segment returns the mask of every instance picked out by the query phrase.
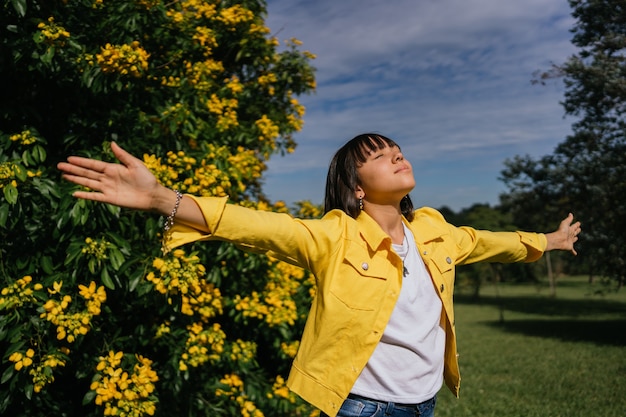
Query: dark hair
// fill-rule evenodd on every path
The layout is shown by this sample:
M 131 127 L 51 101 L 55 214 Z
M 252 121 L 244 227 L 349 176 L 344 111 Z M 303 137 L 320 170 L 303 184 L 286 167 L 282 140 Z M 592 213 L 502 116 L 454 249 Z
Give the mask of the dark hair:
M 355 195 L 356 188 L 360 183 L 356 169 L 361 166 L 367 159 L 370 152 L 388 147 L 400 147 L 391 139 L 379 134 L 367 133 L 356 136 L 339 149 L 331 160 L 327 176 L 324 205 L 324 214 L 334 209 L 340 209 L 355 219 L 360 212 L 359 202 Z M 413 203 L 408 195 L 401 200 L 401 213 L 410 221 L 414 220 Z

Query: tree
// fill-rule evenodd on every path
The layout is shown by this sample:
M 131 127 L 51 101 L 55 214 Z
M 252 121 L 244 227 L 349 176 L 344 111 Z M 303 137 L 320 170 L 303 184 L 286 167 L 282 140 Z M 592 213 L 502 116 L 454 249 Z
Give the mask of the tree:
M 70 153 L 110 160 L 109 142 L 114 140 L 142 158 L 163 184 L 196 195 L 229 196 L 231 202 L 264 210 L 288 211 L 283 203 L 271 204 L 262 195 L 261 184 L 265 161 L 273 155 L 294 150 L 293 133 L 301 129 L 304 110 L 295 97 L 315 89 L 312 54 L 299 50 L 300 42 L 292 38 L 283 49 L 264 23 L 265 1 L 189 0 L 166 2 L 158 0 L 4 0 L 0 17 L 0 76 L 3 94 L 0 100 L 0 350 L 0 414 L 16 416 L 180 415 L 193 416 L 253 416 L 306 415 L 312 410 L 285 388 L 285 379 L 314 289 L 310 274 L 260 254 L 244 253 L 228 244 L 205 243 L 163 253 L 160 246 L 161 222 L 153 216 L 72 199 L 73 186 L 61 181 L 54 165 Z M 301 204 L 301 213 L 316 214 L 314 208 Z
M 563 64 L 554 67 L 541 78 L 562 75 L 566 90 L 563 104 L 566 114 L 579 118 L 572 126 L 573 133 L 557 146 L 553 154 L 534 160 L 529 157 L 520 157 L 508 162 L 507 169 L 503 171 L 503 179 L 510 192 L 503 197 L 505 204 L 524 217 L 524 212 L 544 213 L 551 208 L 562 212 L 573 211 L 583 223 L 584 232 L 578 245 L 581 256 L 591 265 L 593 273 L 611 278 L 621 288 L 626 274 L 626 237 L 622 232 L 626 227 L 623 214 L 626 209 L 626 3 L 622 0 L 569 0 L 575 20 L 572 43 L 581 50 Z

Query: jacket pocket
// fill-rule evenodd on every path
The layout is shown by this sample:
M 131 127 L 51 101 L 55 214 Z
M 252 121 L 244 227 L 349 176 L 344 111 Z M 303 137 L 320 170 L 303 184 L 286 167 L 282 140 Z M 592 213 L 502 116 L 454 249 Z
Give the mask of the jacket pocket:
M 341 264 L 337 270 L 337 276 L 333 277 L 330 287 L 330 292 L 346 306 L 350 309 L 371 311 L 379 308 L 382 301 L 386 294 L 389 279 L 395 277 L 396 271 L 383 255 L 379 254 L 373 257 L 369 255 L 366 249 L 352 246 L 347 251 Z
M 442 296 L 442 298 L 452 297 L 455 278 L 455 260 L 444 250 L 440 250 L 432 254 L 431 261 L 436 267 L 436 270 L 431 270 L 432 277 L 434 281 L 438 291 Z M 435 276 L 436 273 L 439 276 Z

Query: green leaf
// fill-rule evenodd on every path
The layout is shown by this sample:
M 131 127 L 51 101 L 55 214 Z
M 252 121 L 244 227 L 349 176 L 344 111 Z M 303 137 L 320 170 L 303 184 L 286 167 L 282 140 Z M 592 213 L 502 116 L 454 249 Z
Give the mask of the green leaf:
M 137 286 L 141 281 L 143 277 L 143 273 L 142 270 L 137 269 L 129 278 L 129 289 L 131 292 L 135 290 Z
M 9 206 L 4 204 L 0 206 L 0 227 L 6 227 L 7 219 L 8 221 L 9 211 Z
M 112 247 L 109 252 L 110 261 L 111 265 L 115 271 L 119 270 L 119 269 L 124 262 L 124 257 L 120 251 L 116 248 Z
M 8 329 L 4 325 L 0 327 L 0 341 L 2 341 L 6 339 L 8 333 Z M 5 320 L 7 316 L 5 315 L 3 316 L 1 316 L 0 322 L 4 321 L 8 321 L 6 320 Z M 9 325 L 11 324 L 9 323 L 8 323 Z
M 47 256 L 44 256 L 40 258 L 40 263 L 42 268 L 45 273 L 49 275 L 53 273 L 54 272 L 54 268 L 52 262 L 51 257 Z
M 89 404 L 92 403 L 96 395 L 96 392 L 94 391 L 88 391 L 84 396 L 82 401 L 82 405 L 84 406 Z
M 33 159 L 31 154 L 28 150 L 24 150 L 22 154 L 22 162 L 27 166 L 31 166 L 33 165 L 35 161 Z M 19 165 L 16 165 L 16 167 L 19 167 Z
M 112 290 L 116 289 L 115 288 L 115 285 L 112 280 L 106 267 L 102 268 L 101 277 L 102 282 L 105 286 L 106 287 Z
M 27 5 L 26 0 L 12 0 L 13 7 L 20 16 L 23 17 L 25 16 L 27 9 Z
M 47 156 L 45 148 L 40 145 L 35 145 L 32 151 L 35 158 L 40 163 L 45 161 Z
M 49 47 L 48 47 L 45 53 L 41 56 L 40 57 L 41 61 L 45 63 L 46 64 L 50 64 L 55 54 L 55 48 L 51 46 Z
M 17 201 L 18 195 L 18 191 L 16 187 L 12 184 L 8 184 L 4 186 L 3 191 L 5 198 L 8 203 L 14 205 Z
M 13 168 L 13 170 L 15 174 L 20 181 L 26 181 L 28 177 L 27 171 L 26 168 L 19 164 L 15 164 Z
M 88 262 L 88 268 L 91 274 L 95 274 L 96 272 L 97 261 L 95 259 L 91 258 Z
M 33 34 L 33 41 L 38 44 L 42 43 L 46 38 L 45 37 L 41 31 L 38 31 Z M 40 56 L 35 50 L 32 54 L 32 57 L 36 59 L 40 58 Z
M 84 210 L 82 213 L 80 220 L 80 224 L 83 225 L 87 224 L 91 217 L 91 214 L 89 210 Z
M 104 204 L 105 209 L 110 213 L 116 216 L 118 216 L 121 210 L 121 208 L 112 204 Z
M 82 50 L 82 45 L 75 41 L 76 40 L 70 39 L 69 38 L 68 43 L 70 46 L 71 47 L 78 50 Z
M 0 380 L 0 383 L 3 384 L 10 380 L 14 373 L 14 367 L 11 363 L 11 366 L 10 366 L 4 371 Z
M 66 259 L 64 263 L 65 267 L 71 263 L 82 254 L 82 243 L 80 242 L 74 242 L 68 247 L 67 251 L 67 255 Z
M 75 225 L 79 224 L 80 221 L 82 216 L 82 210 L 84 205 L 83 200 L 77 200 L 73 206 L 70 211 L 70 218 L 72 219 L 72 223 Z
M 24 392 L 27 399 L 31 401 L 34 389 L 34 388 L 33 384 L 27 384 L 24 389 Z

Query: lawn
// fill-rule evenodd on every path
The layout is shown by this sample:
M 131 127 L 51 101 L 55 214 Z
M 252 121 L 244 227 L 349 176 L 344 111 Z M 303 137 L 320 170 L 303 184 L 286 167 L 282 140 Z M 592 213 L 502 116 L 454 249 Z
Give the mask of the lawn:
M 458 400 L 445 388 L 440 391 L 436 413 L 437 417 L 493 416 L 502 417 L 574 417 L 579 416 L 626 417 L 626 290 L 602 295 L 591 295 L 600 287 L 587 284 L 585 276 L 559 279 L 556 298 L 550 298 L 548 289 L 537 285 L 486 285 L 481 291 L 481 300 L 477 303 L 459 294 L 455 297 L 456 321 L 462 377 L 461 395 Z

